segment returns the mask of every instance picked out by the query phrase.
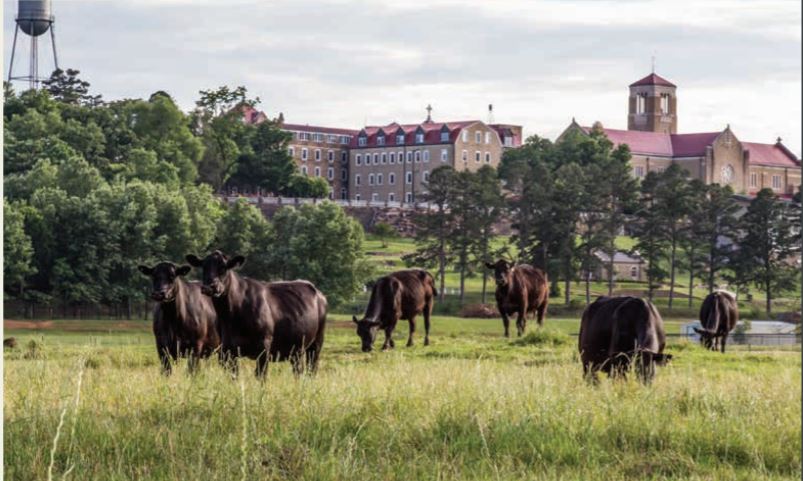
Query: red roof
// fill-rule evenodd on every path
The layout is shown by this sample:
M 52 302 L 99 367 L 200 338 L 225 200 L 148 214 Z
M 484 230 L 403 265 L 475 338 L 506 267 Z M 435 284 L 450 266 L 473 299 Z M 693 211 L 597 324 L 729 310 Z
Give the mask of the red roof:
M 631 84 L 630 87 L 648 85 L 656 85 L 672 87 L 677 87 L 673 83 L 654 73 L 651 74 Z
M 303 132 L 333 134 L 354 136 L 358 134 L 359 130 L 326 127 L 309 125 L 293 124 L 284 123 L 280 126 L 282 130 L 291 131 L 299 131 Z
M 721 132 L 692 133 L 688 134 L 671 134 L 602 128 L 614 145 L 627 144 L 632 153 L 636 154 L 669 157 L 701 157 L 705 155 L 706 148 L 714 142 Z M 781 143 L 769 144 L 746 142 L 741 142 L 743 148 L 749 152 L 749 164 L 788 167 L 796 167 L 800 165 L 800 160 Z M 591 127 L 581 127 L 587 133 L 591 131 Z
M 456 141 L 460 133 L 463 128 L 478 122 L 478 120 L 469 120 L 465 121 L 435 122 L 426 122 L 419 124 L 407 124 L 401 125 L 395 122 L 384 126 L 366 126 L 363 130 L 367 136 L 367 141 L 366 145 L 359 145 L 358 135 L 353 138 L 351 144 L 351 148 L 370 148 L 379 146 L 383 147 L 401 145 L 416 145 L 439 144 L 443 143 L 440 136 L 441 130 L 445 124 L 448 129 L 450 134 L 449 143 Z M 405 133 L 405 140 L 404 144 L 396 144 L 396 134 L 400 128 Z M 424 132 L 424 141 L 421 143 L 415 143 L 415 135 L 419 128 Z M 381 130 L 385 135 L 385 141 L 384 145 L 378 145 L 377 140 L 378 134 Z
M 749 164 L 784 167 L 796 167 L 800 166 L 800 161 L 787 149 L 780 142 L 775 144 L 766 144 L 747 142 L 742 142 L 743 148 L 749 152 Z

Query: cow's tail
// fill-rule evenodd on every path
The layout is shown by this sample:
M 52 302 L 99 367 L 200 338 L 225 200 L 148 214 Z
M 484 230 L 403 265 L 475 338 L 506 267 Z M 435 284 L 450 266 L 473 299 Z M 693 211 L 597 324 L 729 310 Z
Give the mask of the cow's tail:
M 427 276 L 431 284 L 431 286 L 433 293 L 433 297 L 438 297 L 438 291 L 436 287 L 436 282 L 434 277 L 431 273 L 427 272 Z

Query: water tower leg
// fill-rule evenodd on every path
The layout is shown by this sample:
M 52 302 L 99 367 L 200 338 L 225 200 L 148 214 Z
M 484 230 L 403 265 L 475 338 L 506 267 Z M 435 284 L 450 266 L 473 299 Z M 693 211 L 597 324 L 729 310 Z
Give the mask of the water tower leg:
M 8 80 L 9 84 L 12 76 L 14 59 L 15 52 L 17 40 L 17 36 L 19 28 L 19 24 L 16 24 L 13 42 L 9 69 L 8 76 Z
M 54 23 L 51 23 L 50 26 L 51 39 L 52 43 L 53 54 L 54 58 L 55 70 L 59 70 L 57 55 L 56 44 L 54 30 Z

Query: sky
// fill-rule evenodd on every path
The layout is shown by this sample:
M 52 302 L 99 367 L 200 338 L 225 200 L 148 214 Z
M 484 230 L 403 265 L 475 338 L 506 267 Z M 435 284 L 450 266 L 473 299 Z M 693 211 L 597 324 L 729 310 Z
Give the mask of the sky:
M 169 92 L 184 110 L 191 110 L 201 89 L 245 85 L 271 118 L 282 112 L 287 122 L 349 128 L 397 122 L 421 122 L 426 116 L 425 106 L 431 104 L 435 121 L 478 119 L 488 121 L 488 104 L 493 104 L 495 122 L 524 125 L 524 132 L 554 139 L 575 118 L 584 126 L 600 120 L 608 128 L 626 128 L 628 85 L 650 73 L 654 56 L 656 73 L 678 85 L 678 132 L 722 131 L 728 123 L 740 140 L 772 143 L 778 136 L 799 157 L 801 153 L 801 3 L 797 1 L 626 1 L 402 0 L 392 1 L 300 0 L 243 1 L 171 0 L 52 0 L 60 67 L 76 68 L 105 99 L 146 98 L 157 89 Z M 7 74 L 17 2 L 4 0 L 4 78 Z M 49 45 L 40 45 L 40 72 L 52 69 L 52 57 Z M 22 43 L 14 74 L 26 68 L 27 42 Z

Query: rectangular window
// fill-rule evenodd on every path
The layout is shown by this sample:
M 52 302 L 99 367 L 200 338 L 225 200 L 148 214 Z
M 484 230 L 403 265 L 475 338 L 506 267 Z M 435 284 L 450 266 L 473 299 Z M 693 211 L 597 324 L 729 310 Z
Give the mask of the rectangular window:
M 308 141 L 310 138 L 310 134 L 307 132 L 299 132 L 297 135 L 298 139 L 301 140 Z
M 306 165 L 304 166 L 302 166 L 301 169 L 302 174 L 306 176 L 308 173 L 308 169 Z
M 441 142 L 448 142 L 449 140 L 449 133 L 448 131 L 444 131 L 442 132 L 441 133 Z
M 757 185 L 757 173 L 753 172 L 754 173 L 750 173 L 750 186 L 752 187 L 756 187 Z
M 356 154 L 355 161 L 356 166 L 360 166 L 362 163 L 362 158 L 361 154 Z
M 381 174 L 377 174 L 376 181 L 376 185 L 382 185 L 383 183 L 383 174 L 379 173 Z
M 375 202 L 379 200 L 379 194 L 377 193 L 372 193 L 372 195 L 371 200 Z
M 462 159 L 465 163 L 467 161 L 468 157 L 467 151 L 465 150 L 463 150 L 462 153 Z
M 430 160 L 430 154 L 428 150 L 424 150 L 422 156 L 423 154 L 423 162 L 429 162 Z
M 374 165 L 378 165 L 379 163 L 379 155 L 378 153 L 374 153 L 373 156 L 373 163 Z
M 416 143 L 418 143 L 420 144 L 424 142 L 424 134 L 422 133 L 417 133 L 416 136 Z
M 292 147 L 289 147 L 288 152 L 289 156 L 294 157 L 295 151 L 296 150 Z
M 358 145 L 361 146 L 366 146 L 367 144 L 367 138 L 363 136 L 360 136 L 358 140 Z
M 358 192 L 356 195 L 355 193 L 355 199 L 356 201 L 360 201 L 361 200 L 361 196 Z
M 320 177 L 321 175 L 321 168 L 319 167 L 315 167 L 314 173 L 315 177 Z
M 386 164 L 387 162 L 387 154 L 383 152 L 381 155 L 381 164 Z
M 360 174 L 356 174 L 358 175 L 355 175 L 355 186 L 360 186 L 361 184 L 361 178 Z
M 301 155 L 302 160 L 305 161 L 308 159 L 308 149 L 306 148 L 302 148 Z
M 348 153 L 345 151 L 341 153 L 341 162 L 343 163 L 347 163 L 348 161 Z
M 415 161 L 416 163 L 420 163 L 421 159 L 421 152 L 416 150 L 414 156 L 415 154 Z
M 482 142 L 482 132 L 479 132 L 479 131 L 475 133 L 475 141 L 478 145 L 479 144 Z
M 491 154 L 488 152 L 486 152 L 485 155 L 485 162 L 486 164 L 490 164 L 491 160 Z
M 340 143 L 343 144 L 348 144 L 350 141 L 350 137 L 348 136 L 340 136 Z
M 393 193 L 389 193 L 388 196 L 388 201 L 390 202 L 394 202 L 395 200 L 395 194 Z
M 475 161 L 476 163 L 480 163 L 481 159 L 481 154 L 479 151 L 475 151 Z
M 643 178 L 644 176 L 644 167 L 642 166 L 635 166 L 634 169 L 634 173 L 635 177 L 639 178 Z
M 334 168 L 329 167 L 327 171 L 327 176 L 329 180 L 334 180 Z
M 377 145 L 383 146 L 384 144 L 385 146 L 385 137 L 383 136 L 378 136 L 377 139 Z
M 374 184 L 374 174 L 369 174 L 368 177 L 368 184 L 369 186 L 373 186 Z
M 781 179 L 780 175 L 773 175 L 772 178 L 772 188 L 775 189 L 780 189 L 781 187 Z
M 396 144 L 399 145 L 400 145 L 404 144 L 405 136 L 404 134 L 398 134 L 396 137 Z
M 345 169 L 341 169 L 341 179 L 342 181 L 346 181 L 347 179 L 347 170 Z
M 406 184 L 412 184 L 413 176 L 412 172 L 407 172 L 406 174 L 406 178 L 405 180 Z
M 408 151 L 406 157 L 406 163 L 410 164 L 411 162 L 412 164 L 413 153 L 410 151 Z
M 468 140 L 468 132 L 467 130 L 463 130 L 461 134 L 462 140 L 462 142 L 467 142 Z
M 313 141 L 318 142 L 324 142 L 324 134 L 320 133 L 314 133 L 313 136 Z
M 446 162 L 448 159 L 448 150 L 446 149 L 441 149 L 441 160 L 442 162 Z
M 389 185 L 394 185 L 395 183 L 395 174 L 393 173 L 389 173 L 388 181 Z
M 327 154 L 328 162 L 330 162 L 330 163 L 334 161 L 334 151 L 330 150 L 329 150 Z
M 389 163 L 391 164 L 395 164 L 395 153 L 393 152 L 392 151 L 389 155 Z
M 669 94 L 662 94 L 661 97 L 661 108 L 663 113 L 665 114 L 669 114 L 670 112 L 670 98 Z
M 405 202 L 408 203 L 412 203 L 412 194 L 411 192 L 407 192 L 405 195 Z
M 321 151 L 320 149 L 316 149 L 315 152 L 315 161 L 320 161 L 321 159 Z
M 512 147 L 513 145 L 513 138 L 510 136 L 505 136 L 504 139 L 504 145 L 507 147 Z
M 491 133 L 489 132 L 485 132 L 485 144 L 490 144 L 491 142 Z
M 637 94 L 636 99 L 636 113 L 639 114 L 644 114 L 646 109 L 646 94 Z
M 427 182 L 429 179 L 429 173 L 428 171 L 424 171 L 422 174 L 422 177 L 423 181 Z
M 327 142 L 330 143 L 337 143 L 337 136 L 335 135 L 328 135 L 327 138 Z

